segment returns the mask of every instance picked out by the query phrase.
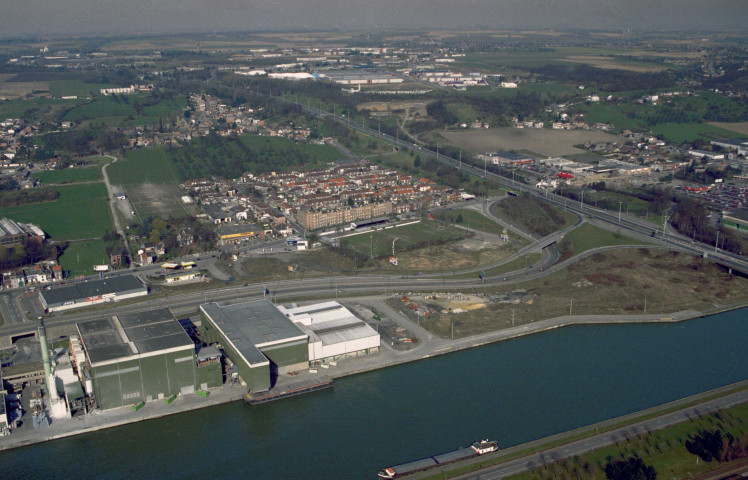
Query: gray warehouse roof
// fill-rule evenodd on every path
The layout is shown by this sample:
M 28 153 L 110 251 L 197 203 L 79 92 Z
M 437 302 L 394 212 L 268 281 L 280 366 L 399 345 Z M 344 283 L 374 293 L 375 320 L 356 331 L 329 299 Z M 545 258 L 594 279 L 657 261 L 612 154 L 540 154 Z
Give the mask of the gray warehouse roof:
M 120 294 L 140 290 L 148 290 L 134 275 L 124 275 L 100 280 L 95 280 L 57 288 L 49 290 L 43 290 L 40 294 L 45 305 L 53 305 L 98 296 L 113 294 Z
M 307 335 L 301 329 L 282 313 L 269 300 L 260 300 L 238 304 L 223 306 L 213 303 L 201 305 L 201 309 L 247 361 L 250 365 L 259 364 L 267 362 L 267 358 L 260 352 L 259 348 L 298 339 L 307 339 Z
M 194 350 L 194 344 L 183 328 L 173 316 L 167 307 L 158 310 L 122 315 L 117 317 L 97 319 L 78 323 L 77 327 L 89 359 L 93 363 L 97 363 L 121 359 L 135 355 L 146 356 L 172 350 Z

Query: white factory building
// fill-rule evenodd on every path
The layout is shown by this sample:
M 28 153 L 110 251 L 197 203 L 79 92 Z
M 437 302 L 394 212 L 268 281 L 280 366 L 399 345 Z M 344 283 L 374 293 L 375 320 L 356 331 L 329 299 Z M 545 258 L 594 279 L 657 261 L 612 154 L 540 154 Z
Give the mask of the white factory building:
M 309 337 L 308 343 L 309 361 L 312 365 L 342 358 L 378 353 L 380 342 L 380 336 L 378 332 L 357 317 L 344 306 L 334 301 L 330 301 L 311 305 L 289 308 L 278 306 L 279 310 L 302 329 Z

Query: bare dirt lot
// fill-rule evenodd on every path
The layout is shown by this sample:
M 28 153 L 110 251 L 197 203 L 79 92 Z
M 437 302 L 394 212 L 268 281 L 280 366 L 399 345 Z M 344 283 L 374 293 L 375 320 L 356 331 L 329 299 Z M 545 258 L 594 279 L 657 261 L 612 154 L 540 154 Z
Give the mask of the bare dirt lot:
M 556 156 L 585 153 L 584 151 L 573 146 L 588 142 L 611 141 L 621 141 L 620 137 L 608 133 L 590 130 L 572 130 L 568 131 L 560 130 L 536 129 L 495 128 L 475 130 L 440 132 L 442 136 L 457 145 L 475 154 L 501 150 L 528 150 L 544 156 Z
M 134 210 L 141 220 L 150 216 L 159 217 L 163 219 L 182 217 L 188 214 L 188 211 L 181 201 L 182 193 L 176 185 L 144 183 L 128 187 L 127 193 Z
M 652 249 L 641 248 L 596 254 L 566 269 L 538 280 L 485 291 L 485 297 L 465 297 L 467 308 L 455 302 L 455 293 L 466 294 L 471 292 L 436 293 L 445 300 L 425 300 L 416 303 L 435 308 L 435 313 L 420 317 L 421 326 L 442 337 L 450 336 L 453 324 L 455 337 L 462 337 L 502 329 L 568 314 L 587 315 L 611 315 L 630 314 L 659 313 L 665 316 L 672 312 L 689 309 L 705 312 L 716 310 L 748 300 L 748 279 L 729 275 L 721 268 L 694 256 Z M 399 309 L 415 321 L 419 320 L 411 308 L 404 302 L 390 303 L 400 305 Z

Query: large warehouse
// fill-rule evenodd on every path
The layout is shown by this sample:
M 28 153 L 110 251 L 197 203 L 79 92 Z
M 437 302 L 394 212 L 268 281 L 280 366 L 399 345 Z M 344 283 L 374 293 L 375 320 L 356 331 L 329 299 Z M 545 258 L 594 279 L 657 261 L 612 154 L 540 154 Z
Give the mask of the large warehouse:
M 331 301 L 322 303 L 292 308 L 277 307 L 280 311 L 309 335 L 308 351 L 310 363 L 322 363 L 329 360 L 336 360 L 341 358 L 378 353 L 380 344 L 380 335 L 374 329 L 351 313 L 347 308 L 335 301 Z
M 46 311 L 51 312 L 64 310 L 101 303 L 115 302 L 130 298 L 147 295 L 148 289 L 134 275 L 125 275 L 106 279 L 82 282 L 77 284 L 40 291 L 39 299 Z
M 292 322 L 267 299 L 232 305 L 222 306 L 214 303 L 200 305 L 203 326 L 209 336 L 211 330 L 215 330 L 227 354 L 237 366 L 239 374 L 249 387 L 250 392 L 262 392 L 270 389 L 277 375 L 308 367 L 307 335 L 297 325 Z
M 270 389 L 278 375 L 307 368 L 312 364 L 317 364 L 346 357 L 378 353 L 381 338 L 374 329 L 356 317 L 346 308 L 334 301 L 300 307 L 286 308 L 274 305 L 267 299 L 232 305 L 220 306 L 214 303 L 201 305 L 203 325 L 211 340 L 220 341 L 228 355 L 237 366 L 241 377 L 248 385 L 251 392 L 260 392 Z
M 220 366 L 213 363 L 198 365 L 194 343 L 168 309 L 164 308 L 150 311 L 97 319 L 78 323 L 77 327 L 92 379 L 97 406 L 103 410 L 161 399 L 172 395 L 193 393 L 196 388 L 203 389 L 220 386 L 222 382 L 222 372 Z

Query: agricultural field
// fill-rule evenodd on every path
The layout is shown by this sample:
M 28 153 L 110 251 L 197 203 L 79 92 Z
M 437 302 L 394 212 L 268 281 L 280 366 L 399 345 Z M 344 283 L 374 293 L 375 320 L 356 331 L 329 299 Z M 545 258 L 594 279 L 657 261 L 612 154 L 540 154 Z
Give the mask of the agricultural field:
M 63 254 L 59 259 L 60 264 L 64 270 L 69 270 L 70 276 L 85 275 L 89 275 L 94 274 L 93 265 L 108 264 L 109 260 L 105 248 L 105 244 L 103 240 L 99 239 L 88 239 L 90 240 L 75 241 L 69 243 Z
M 606 142 L 623 141 L 620 137 L 604 132 L 589 130 L 568 130 L 497 128 L 460 131 L 441 131 L 440 135 L 459 147 L 477 155 L 482 153 L 503 150 L 518 150 L 529 149 L 541 155 L 552 157 L 583 153 L 585 151 L 573 146 L 589 142 Z
M 33 92 L 49 91 L 49 82 L 44 80 L 32 81 L 16 81 L 20 78 L 15 74 L 0 74 L 0 97 L 4 97 L 10 99 L 17 99 Z
M 90 167 L 76 168 L 68 168 L 60 170 L 52 170 L 36 172 L 32 173 L 31 176 L 38 179 L 43 185 L 67 183 L 101 181 L 102 177 L 101 171 L 101 167 L 95 166 Z
M 148 182 L 161 184 L 178 183 L 180 179 L 169 159 L 165 147 L 154 147 L 128 150 L 125 157 L 125 161 L 119 161 L 109 166 L 107 171 L 111 183 L 115 185 L 135 185 Z
M 666 139 L 677 144 L 693 141 L 699 139 L 710 140 L 734 138 L 736 136 L 734 132 L 706 123 L 684 123 L 682 124 L 659 124 L 651 128 L 652 132 L 655 136 L 661 136 Z
M 79 105 L 67 111 L 61 120 L 84 123 L 90 121 L 94 121 L 98 124 L 117 125 L 157 125 L 159 117 L 172 117 L 183 110 L 186 105 L 186 100 L 182 98 L 162 100 L 155 104 L 150 106 L 143 105 L 151 99 L 141 95 L 117 96 L 119 97 L 97 95 L 90 101 Z M 142 111 L 139 115 L 135 104 L 142 104 Z
M 735 123 L 721 122 L 710 122 L 710 125 L 739 134 L 736 136 L 748 137 L 748 122 L 739 122 Z
M 107 191 L 103 183 L 53 187 L 60 192 L 60 197 L 55 201 L 11 207 L 0 209 L 0 216 L 9 218 L 26 223 L 34 223 L 44 230 L 51 240 L 69 240 L 93 238 L 100 237 L 108 230 L 112 229 L 112 221 L 107 204 Z
M 61 80 L 53 80 L 49 82 L 49 89 L 52 96 L 58 98 L 64 96 L 92 96 L 99 95 L 100 90 L 103 88 L 112 88 L 112 85 L 100 83 L 91 83 L 78 79 L 73 79 Z
M 453 321 L 455 337 L 464 337 L 511 327 L 513 317 L 515 326 L 569 314 L 571 303 L 574 314 L 583 315 L 633 314 L 658 313 L 665 315 L 682 310 L 711 311 L 748 300 L 748 279 L 728 274 L 720 267 L 695 256 L 642 247 L 597 253 L 564 269 L 539 279 L 486 290 L 485 306 L 462 313 L 446 315 L 434 315 L 421 320 L 421 326 L 442 337 L 449 337 Z M 520 300 L 517 304 L 499 302 L 507 298 Z M 410 309 L 402 309 L 407 315 Z
M 0 118 L 11 118 L 44 119 L 50 121 L 57 121 L 58 117 L 67 109 L 77 104 L 79 100 L 64 100 L 41 98 L 25 100 L 18 99 L 0 102 Z

